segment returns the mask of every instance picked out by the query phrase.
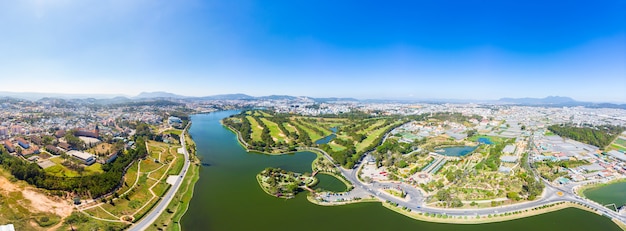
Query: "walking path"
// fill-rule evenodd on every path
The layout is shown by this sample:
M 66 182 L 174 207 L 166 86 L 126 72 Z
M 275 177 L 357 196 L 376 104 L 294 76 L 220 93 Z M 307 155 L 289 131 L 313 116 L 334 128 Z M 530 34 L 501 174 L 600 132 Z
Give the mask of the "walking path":
M 365 183 L 360 181 L 357 176 L 359 168 L 363 166 L 363 162 L 359 162 L 353 169 L 346 169 L 339 167 L 342 175 L 356 187 L 351 192 L 336 194 L 323 194 L 327 201 L 340 201 L 353 200 L 358 194 L 361 199 L 367 196 L 373 196 L 382 201 L 390 201 L 411 209 L 415 212 L 421 213 L 438 214 L 461 217 L 472 216 L 483 216 L 508 213 L 527 210 L 561 202 L 569 202 L 583 205 L 595 210 L 603 215 L 626 224 L 626 215 L 622 215 L 595 202 L 577 195 L 574 190 L 578 186 L 589 182 L 574 183 L 562 186 L 553 185 L 549 182 L 542 180 L 545 186 L 542 196 L 537 200 L 488 208 L 466 209 L 455 209 L 431 207 L 425 204 L 425 198 L 420 190 L 413 186 L 402 182 L 393 183 L 372 181 L 371 183 Z M 390 187 L 398 187 L 405 191 L 407 196 L 408 200 L 391 195 L 387 193 L 381 193 L 384 189 Z M 316 148 L 305 148 L 310 150 L 314 150 L 322 153 L 324 157 L 335 163 L 333 159 L 323 150 Z M 367 152 L 364 156 L 369 155 Z
M 138 231 L 147 229 L 163 212 L 172 200 L 175 194 L 179 189 L 190 165 L 189 154 L 186 147 L 185 138 L 185 133 L 188 129 L 191 124 L 192 123 L 188 123 L 181 134 L 180 139 L 181 144 L 184 157 L 184 165 L 182 170 L 179 174 L 178 180 L 171 187 L 163 197 L 163 199 L 147 214 L 140 220 L 129 228 L 130 231 Z

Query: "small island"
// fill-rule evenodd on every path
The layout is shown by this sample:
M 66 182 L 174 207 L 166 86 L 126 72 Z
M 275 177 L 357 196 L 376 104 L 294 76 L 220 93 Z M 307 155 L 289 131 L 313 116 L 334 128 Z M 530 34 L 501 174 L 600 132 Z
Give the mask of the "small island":
M 274 196 L 287 199 L 294 198 L 297 193 L 303 190 L 314 191 L 309 188 L 317 184 L 318 180 L 309 173 L 302 174 L 288 171 L 278 168 L 274 168 L 268 167 L 258 174 L 257 175 L 257 180 L 262 189 L 267 193 Z

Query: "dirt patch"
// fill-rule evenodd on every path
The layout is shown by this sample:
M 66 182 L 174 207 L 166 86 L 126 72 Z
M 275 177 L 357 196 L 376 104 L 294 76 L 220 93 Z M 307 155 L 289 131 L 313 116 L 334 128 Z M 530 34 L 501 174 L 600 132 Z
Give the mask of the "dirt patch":
M 41 212 L 49 212 L 54 213 L 62 217 L 66 217 L 70 215 L 74 207 L 68 202 L 60 199 L 54 198 L 54 199 L 27 187 L 26 189 L 21 189 L 23 188 L 11 182 L 4 177 L 0 176 L 0 192 L 7 194 L 11 192 L 21 191 L 25 199 L 31 202 L 29 206 L 25 206 L 26 208 Z
M 27 189 L 21 192 L 25 198 L 31 201 L 31 205 L 29 207 L 32 209 L 43 212 L 51 212 L 63 217 L 69 216 L 73 210 L 73 206 L 69 202 L 60 200 L 54 200 L 49 197 L 42 194 L 38 192 L 31 190 Z
M 0 190 L 8 192 L 13 192 L 18 190 L 16 186 L 12 183 L 8 181 L 5 177 L 1 177 L 0 175 Z

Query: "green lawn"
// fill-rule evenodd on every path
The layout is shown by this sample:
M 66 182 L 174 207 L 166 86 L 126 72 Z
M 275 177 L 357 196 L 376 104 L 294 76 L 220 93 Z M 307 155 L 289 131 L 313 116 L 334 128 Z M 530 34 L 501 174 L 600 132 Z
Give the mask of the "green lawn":
M 614 143 L 619 145 L 623 147 L 626 147 L 626 140 L 619 138 L 614 142 Z
M 155 185 L 153 189 L 152 189 L 155 194 L 160 197 L 164 195 L 167 190 L 172 186 L 168 184 L 164 181 L 160 181 Z
M 84 214 L 75 211 L 71 216 L 74 217 L 81 217 L 75 220 L 79 221 L 71 225 L 65 223 L 56 230 L 123 230 L 127 228 L 129 224 L 118 222 L 110 222 L 94 219 Z M 18 229 L 16 226 L 16 230 L 22 230 Z
M 74 177 L 81 176 L 78 172 L 70 169 L 62 165 L 63 160 L 65 159 L 58 157 L 48 159 L 56 164 L 56 165 L 50 167 L 45 169 L 45 172 L 51 175 L 64 177 Z M 91 175 L 103 173 L 102 166 L 100 163 L 95 163 L 89 166 L 85 166 L 84 171 L 82 175 Z
M 164 131 L 164 133 L 175 134 L 179 136 L 182 134 L 182 130 L 176 129 L 171 129 Z
M 180 173 L 184 165 L 184 156 L 180 154 L 179 154 L 180 156 L 178 157 L 170 168 L 168 172 L 168 175 L 175 175 Z
M 148 203 L 153 197 L 148 189 L 157 182 L 151 179 L 148 179 L 145 173 L 142 173 L 140 177 L 139 181 L 135 188 L 129 193 L 129 200 L 123 199 L 122 198 L 115 200 L 113 205 L 109 203 L 103 204 L 100 206 L 112 214 L 116 216 L 131 215 L 137 211 L 140 207 Z
M 107 213 L 100 207 L 94 207 L 89 209 L 83 210 L 83 211 L 93 216 L 105 219 L 114 220 L 119 220 L 119 218 L 117 217 L 115 217 Z
M 87 175 L 96 174 L 104 173 L 104 171 L 102 169 L 102 165 L 99 163 L 95 163 L 93 164 L 85 167 L 85 173 L 82 173 L 84 174 L 86 173 Z
M 367 134 L 371 132 L 371 130 L 385 123 L 386 121 L 385 119 L 382 119 L 378 120 L 374 123 L 368 126 L 367 128 L 360 131 L 357 133 L 363 134 Z
M 199 167 L 195 165 L 191 165 L 189 169 L 189 173 L 186 175 L 180 188 L 177 192 L 175 196 L 176 199 L 171 201 L 167 208 L 166 212 L 163 212 L 155 222 L 156 226 L 149 226 L 147 230 L 180 230 L 178 223 L 179 221 L 186 211 L 193 194 L 193 190 L 195 183 L 199 177 L 198 173 Z
M 120 195 L 124 193 L 130 189 L 130 188 L 135 182 L 137 178 L 137 173 L 139 164 L 136 162 L 132 164 L 132 165 L 127 171 L 124 177 L 124 183 L 118 192 L 119 192 Z
M 300 130 L 305 132 L 310 137 L 311 141 L 315 142 L 316 141 L 322 138 L 323 136 L 320 135 L 316 132 L 301 124 L 299 123 L 302 121 L 297 121 L 292 123 L 300 129 Z
M 262 128 L 252 116 L 246 116 L 246 118 L 249 122 L 251 126 L 252 131 L 251 135 L 251 139 L 254 141 L 262 141 L 261 134 L 262 136 Z
M 622 151 L 626 151 L 626 147 L 620 146 L 614 143 L 614 144 L 609 145 L 611 146 L 611 148 Z
M 333 151 L 340 151 L 346 149 L 345 147 L 340 145 L 333 142 L 331 142 L 327 144 L 332 148 Z
M 303 124 L 309 125 L 309 126 L 318 128 L 323 131 L 323 135 L 322 137 L 328 136 L 328 135 L 332 134 L 332 131 L 331 131 L 320 124 L 316 123 L 312 123 L 307 121 L 300 120 L 299 122 L 301 122 Z
M 505 142 L 506 140 L 506 138 L 498 137 L 494 136 L 480 135 L 476 135 L 469 138 L 467 139 L 471 141 L 477 142 L 479 138 L 488 138 L 491 142 L 495 144 Z
M 140 164 L 141 164 L 141 168 L 140 166 L 141 172 L 148 172 L 153 171 L 162 166 L 162 165 L 163 164 L 154 162 L 152 159 L 147 158 L 146 160 L 142 160 Z
M 381 128 L 372 131 L 368 134 L 366 139 L 356 145 L 356 149 L 357 153 L 361 152 L 370 145 L 378 138 L 384 135 L 385 130 L 391 127 L 393 127 L 397 126 L 401 123 L 398 122 L 391 124 Z
M 260 118 L 260 119 L 270 131 L 270 135 L 274 138 L 276 138 L 276 141 L 283 142 L 285 142 L 285 137 L 286 139 L 285 133 L 284 135 L 280 129 L 279 129 L 277 124 L 264 118 Z
M 265 117 L 271 117 L 273 116 L 263 111 L 259 111 L 262 116 Z
M 283 123 L 283 125 L 288 132 L 293 133 L 297 133 L 296 129 L 295 128 L 292 124 L 288 123 Z

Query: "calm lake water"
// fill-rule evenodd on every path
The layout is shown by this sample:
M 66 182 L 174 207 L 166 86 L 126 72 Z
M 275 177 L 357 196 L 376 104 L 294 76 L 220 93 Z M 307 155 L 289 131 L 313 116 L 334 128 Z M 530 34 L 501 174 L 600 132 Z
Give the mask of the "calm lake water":
M 441 151 L 436 151 L 437 153 L 448 156 L 464 156 L 470 153 L 476 149 L 478 147 L 476 146 L 455 146 L 453 147 L 449 147 L 439 148 L 443 150 Z
M 332 134 L 322 138 L 314 142 L 317 144 L 326 144 L 332 140 L 332 139 L 336 138 L 337 127 L 334 127 L 329 129 L 333 132 Z
M 182 221 L 183 230 L 245 231 L 250 230 L 258 231 L 329 230 L 401 230 L 450 231 L 454 230 L 475 231 L 518 231 L 545 230 L 584 231 L 591 230 L 614 231 L 621 230 L 607 218 L 576 209 L 567 209 L 533 217 L 498 223 L 475 225 L 459 225 L 431 223 L 414 220 L 386 209 L 379 203 L 364 203 L 341 206 L 329 207 L 314 205 L 306 200 L 305 194 L 300 194 L 294 199 L 288 200 L 275 198 L 264 193 L 256 182 L 255 175 L 267 167 L 279 167 L 296 172 L 311 172 L 311 163 L 317 155 L 309 152 L 303 152 L 291 155 L 271 156 L 246 152 L 239 145 L 234 134 L 219 124 L 220 119 L 238 112 L 234 111 L 226 111 L 192 116 L 193 123 L 190 132 L 197 145 L 199 155 L 209 167 L 202 167 L 190 206 Z M 326 183 L 335 184 L 339 190 L 341 186 L 336 182 L 324 180 L 325 175 L 320 175 L 320 188 Z
M 480 143 L 486 144 L 490 145 L 488 144 L 493 144 L 493 143 L 490 138 L 485 137 L 481 137 L 476 140 Z
M 626 182 L 620 182 L 598 187 L 587 189 L 583 193 L 586 197 L 599 203 L 604 205 L 609 204 L 614 204 L 618 207 L 626 204 Z

